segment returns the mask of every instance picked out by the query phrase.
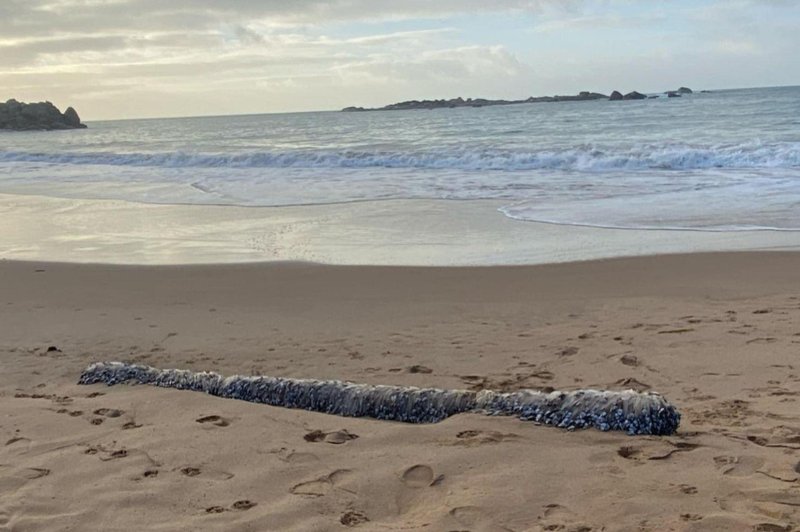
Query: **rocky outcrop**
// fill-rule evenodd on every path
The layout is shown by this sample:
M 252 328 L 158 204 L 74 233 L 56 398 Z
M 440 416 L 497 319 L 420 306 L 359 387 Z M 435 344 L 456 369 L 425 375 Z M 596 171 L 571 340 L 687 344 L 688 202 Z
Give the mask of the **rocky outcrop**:
M 609 97 L 606 95 L 600 93 L 585 91 L 581 91 L 578 95 L 574 96 L 555 96 L 555 101 L 582 101 L 597 100 L 602 99 L 607 100 Z
M 87 126 L 82 124 L 76 111 L 70 106 L 63 115 L 51 102 L 43 102 L 26 104 L 11 99 L 4 103 L 0 103 L 0 130 L 14 130 L 18 131 L 37 130 L 51 130 L 84 128 Z
M 346 107 L 341 111 L 348 112 L 427 109 L 470 107 L 477 107 L 531 103 L 568 102 L 575 101 L 608 100 L 614 101 L 656 99 L 658 95 L 648 95 L 635 91 L 623 94 L 615 90 L 608 96 L 597 92 L 583 91 L 576 95 L 563 95 L 532 97 L 522 100 L 492 100 L 480 98 L 475 99 L 471 98 L 465 99 L 461 97 L 447 100 L 443 99 L 435 100 L 411 100 L 397 103 L 378 108 Z M 686 87 L 682 87 L 675 91 L 669 91 L 665 93 L 669 98 L 680 97 L 686 94 L 693 94 L 692 90 Z
M 594 92 L 584 91 L 576 95 L 561 95 L 537 97 L 532 97 L 522 100 L 493 100 L 481 98 L 465 98 L 460 97 L 447 100 L 443 99 L 435 100 L 412 100 L 397 103 L 378 108 L 367 108 L 352 106 L 342 109 L 343 112 L 377 111 L 396 110 L 431 109 L 467 107 L 477 107 L 531 103 L 582 101 L 609 99 L 606 95 Z
M 634 91 L 624 95 L 623 98 L 625 100 L 640 100 L 647 99 L 647 95 L 637 92 L 638 91 Z
M 87 127 L 82 124 L 79 115 L 73 107 L 68 107 L 63 114 L 65 122 L 71 127 L 76 128 Z
M 691 88 L 685 87 L 678 88 L 680 89 L 667 91 L 663 94 L 665 94 L 670 98 L 680 97 L 684 95 L 694 94 Z

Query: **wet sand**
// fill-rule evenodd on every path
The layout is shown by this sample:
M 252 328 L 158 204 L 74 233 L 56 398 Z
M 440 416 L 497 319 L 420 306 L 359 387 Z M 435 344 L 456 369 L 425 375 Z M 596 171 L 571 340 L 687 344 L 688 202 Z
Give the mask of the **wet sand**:
M 497 211 L 507 202 L 488 200 L 460 201 L 436 200 L 391 200 L 322 205 L 275 207 L 253 207 L 198 205 L 161 205 L 109 200 L 66 199 L 0 193 L 0 259 L 146 265 L 244 263 L 272 261 L 295 261 L 355 265 L 465 266 L 546 264 L 626 256 L 718 251 L 800 250 L 800 231 L 763 231 L 719 232 L 611 229 L 516 221 Z
M 791 530 L 800 524 L 800 434 L 798 352 L 800 345 L 800 254 L 751 252 L 653 256 L 540 266 L 463 268 L 355 267 L 290 263 L 154 267 L 0 261 L 0 530 L 427 530 L 431 531 L 638 530 Z M 77 377 L 88 362 L 118 360 L 226 373 L 345 379 L 358 382 L 498 390 L 590 387 L 652 389 L 665 394 L 684 414 L 680 431 L 672 437 L 637 437 L 594 431 L 569 432 L 508 418 L 462 415 L 428 426 L 329 416 L 142 386 L 76 386 Z

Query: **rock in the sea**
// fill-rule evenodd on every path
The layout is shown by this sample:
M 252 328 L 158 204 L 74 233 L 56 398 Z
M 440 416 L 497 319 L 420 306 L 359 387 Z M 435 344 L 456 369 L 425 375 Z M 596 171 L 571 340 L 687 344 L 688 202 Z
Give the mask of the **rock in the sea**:
M 634 91 L 624 95 L 623 98 L 625 100 L 642 100 L 647 98 L 648 97 L 644 94 L 640 93 L 636 91 Z
M 680 94 L 692 94 L 693 92 L 690 88 L 686 87 L 680 87 L 676 92 Z
M 614 101 L 619 101 L 624 99 L 623 94 L 616 90 L 611 93 L 609 100 Z
M 74 128 L 79 128 L 83 126 L 81 122 L 80 118 L 78 114 L 74 108 L 70 106 L 64 111 L 63 115 L 65 122 L 70 126 Z
M 676 91 L 669 91 L 665 94 L 667 94 L 668 98 L 672 98 L 681 97 L 682 95 L 682 94 Z
M 43 102 L 27 104 L 11 99 L 4 103 L 0 103 L 0 129 L 13 130 L 43 130 L 66 129 L 85 128 L 86 126 L 82 124 L 76 111 L 70 106 L 63 115 L 51 102 Z

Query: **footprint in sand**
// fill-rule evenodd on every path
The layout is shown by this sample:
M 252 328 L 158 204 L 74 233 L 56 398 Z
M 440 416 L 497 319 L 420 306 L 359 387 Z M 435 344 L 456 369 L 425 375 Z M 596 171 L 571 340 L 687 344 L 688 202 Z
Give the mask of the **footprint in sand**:
M 579 347 L 570 346 L 569 347 L 565 347 L 556 352 L 556 356 L 562 357 L 575 356 L 579 351 Z
M 434 482 L 435 477 L 433 469 L 429 466 L 420 464 L 421 465 L 415 465 L 405 470 L 400 478 L 407 487 L 414 488 L 421 488 L 429 486 Z
M 516 434 L 510 433 L 503 433 L 495 431 L 465 430 L 456 434 L 457 441 L 452 444 L 458 445 L 471 446 L 478 445 L 500 443 L 504 441 L 512 440 L 520 437 Z
M 306 442 L 324 442 L 339 445 L 358 438 L 359 436 L 346 430 L 342 430 L 329 432 L 324 432 L 320 430 L 315 430 L 303 436 Z
M 369 518 L 362 512 L 355 510 L 349 510 L 340 516 L 340 523 L 345 526 L 350 527 L 354 527 L 369 521 Z
M 671 458 L 677 453 L 693 451 L 701 445 L 688 442 L 672 442 L 668 440 L 663 440 L 657 441 L 655 440 L 641 445 L 622 446 L 617 450 L 617 454 L 624 459 L 637 461 L 658 460 L 665 460 Z
M 764 459 L 754 456 L 730 456 L 725 455 L 713 457 L 714 463 L 721 471 L 723 475 L 738 477 L 739 476 L 749 476 L 755 474 L 764 464 Z
M 214 505 L 206 508 L 205 512 L 209 514 L 218 514 L 223 513 L 230 510 L 245 511 L 254 507 L 258 504 L 247 499 L 243 500 L 236 501 L 232 504 L 230 508 L 226 508 L 222 506 L 218 505 Z
M 219 427 L 226 427 L 230 425 L 230 420 L 221 416 L 217 415 L 207 415 L 194 420 L 198 423 L 203 424 L 210 424 Z
M 755 526 L 754 529 L 755 532 L 792 532 L 793 526 L 788 524 L 784 525 L 769 523 L 760 523 Z
M 774 521 L 796 521 L 800 505 L 800 494 L 797 489 L 789 488 L 787 489 L 758 489 L 746 490 L 734 493 L 727 497 L 718 501 L 720 508 L 724 511 L 748 514 L 757 514 Z M 781 522 L 780 526 L 787 526 Z
M 281 459 L 288 463 L 297 464 L 308 464 L 317 462 L 321 459 L 318 456 L 312 453 L 308 453 L 291 451 L 285 457 L 281 457 Z
M 332 485 L 327 478 L 319 478 L 321 479 L 303 482 L 295 485 L 290 489 L 290 493 L 296 495 L 301 495 L 317 497 L 321 497 L 329 493 L 332 489 Z
M 101 457 L 100 460 L 103 461 L 108 461 L 125 458 L 128 456 L 128 452 L 125 448 L 109 452 L 106 457 Z
M 234 502 L 231 506 L 232 509 L 241 511 L 245 511 L 255 507 L 258 503 L 245 499 L 243 500 L 239 500 Z
M 119 417 L 124 414 L 123 410 L 104 408 L 100 408 L 93 412 L 95 415 L 113 418 Z
M 185 467 L 180 470 L 180 472 L 186 476 L 192 477 L 200 475 L 201 472 L 199 468 L 193 467 Z
M 188 477 L 193 477 L 202 476 L 203 478 L 211 480 L 224 481 L 232 479 L 235 475 L 231 473 L 223 471 L 210 469 L 201 469 L 200 467 L 192 466 L 185 466 L 177 470 L 182 474 Z
M 576 515 L 566 507 L 558 504 L 549 504 L 545 506 L 543 519 L 540 520 L 540 524 L 547 530 L 566 530 L 578 532 L 590 532 L 593 528 L 577 520 Z
M 343 482 L 352 472 L 346 469 L 339 469 L 325 476 L 309 481 L 299 483 L 290 488 L 290 493 L 297 495 L 303 495 L 316 497 L 320 497 L 329 493 L 335 488 L 340 488 L 339 484 Z
M 486 513 L 478 507 L 474 506 L 463 506 L 461 507 L 453 508 L 448 512 L 459 525 L 470 527 L 477 525 L 482 521 L 486 520 Z
M 436 490 L 424 489 L 440 485 L 444 480 L 444 475 L 436 476 L 433 469 L 429 466 L 424 464 L 417 464 L 406 469 L 401 473 L 400 478 L 402 485 L 401 489 L 396 493 L 396 501 L 397 508 L 400 514 L 404 514 L 412 510 L 422 503 L 429 502 L 430 497 L 437 496 Z M 440 497 L 442 492 L 438 492 Z

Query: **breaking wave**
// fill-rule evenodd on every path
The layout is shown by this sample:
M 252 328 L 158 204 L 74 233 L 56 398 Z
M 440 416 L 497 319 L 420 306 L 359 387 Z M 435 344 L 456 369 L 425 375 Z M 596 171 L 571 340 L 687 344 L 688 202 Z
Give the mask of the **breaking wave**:
M 179 168 L 393 168 L 509 171 L 544 170 L 595 172 L 638 170 L 696 170 L 720 168 L 739 169 L 780 168 L 800 168 L 800 142 L 785 142 L 769 144 L 753 143 L 711 146 L 667 145 L 643 145 L 625 149 L 601 148 L 589 146 L 560 150 L 529 151 L 456 149 L 448 151 L 421 152 L 363 151 L 354 150 L 324 151 L 255 152 L 223 154 L 180 152 L 142 153 L 80 152 L 42 153 L 15 151 L 0 151 L 0 163 L 18 162 L 55 164 Z

